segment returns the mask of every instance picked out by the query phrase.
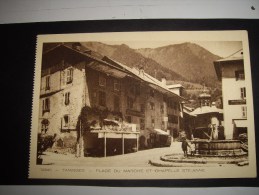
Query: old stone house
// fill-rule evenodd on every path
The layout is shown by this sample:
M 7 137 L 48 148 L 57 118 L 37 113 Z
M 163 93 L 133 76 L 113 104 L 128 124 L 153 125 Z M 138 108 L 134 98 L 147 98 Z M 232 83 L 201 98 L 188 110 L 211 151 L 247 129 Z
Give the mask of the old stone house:
M 64 44 L 57 44 L 43 53 L 42 58 L 42 66 L 39 113 L 39 133 L 56 134 L 62 141 L 62 146 L 74 148 L 80 137 L 84 137 L 85 142 L 84 151 L 96 149 L 96 147 L 106 147 L 106 143 L 110 148 L 123 143 L 121 148 L 112 148 L 111 151 L 117 151 L 122 152 L 130 148 L 123 148 L 129 146 L 137 150 L 142 147 L 150 147 L 150 134 L 161 134 L 168 135 L 173 133 L 167 130 L 177 129 L 179 132 L 179 118 L 182 117 L 181 103 L 183 98 L 168 89 L 164 83 L 152 77 L 141 70 L 130 68 L 113 60 L 88 50 L 77 43 L 68 43 Z M 105 132 L 107 122 L 114 123 L 111 125 L 119 126 L 124 123 L 129 125 L 131 129 L 124 132 L 112 127 Z

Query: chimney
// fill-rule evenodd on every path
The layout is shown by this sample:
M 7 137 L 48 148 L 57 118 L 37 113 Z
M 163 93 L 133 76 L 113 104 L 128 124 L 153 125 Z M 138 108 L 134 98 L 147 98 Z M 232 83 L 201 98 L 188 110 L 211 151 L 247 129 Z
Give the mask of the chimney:
M 162 78 L 161 81 L 163 86 L 166 86 L 166 78 Z
M 142 77 L 144 77 L 144 68 L 141 66 L 139 70 L 139 75 Z

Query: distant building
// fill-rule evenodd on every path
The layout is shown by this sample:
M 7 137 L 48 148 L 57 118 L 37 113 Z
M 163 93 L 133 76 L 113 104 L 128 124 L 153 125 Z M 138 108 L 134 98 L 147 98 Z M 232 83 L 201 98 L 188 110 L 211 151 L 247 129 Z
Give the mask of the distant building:
M 184 87 L 180 84 L 173 84 L 171 85 L 167 85 L 167 89 L 168 87 L 169 89 L 170 90 L 176 94 L 180 96 L 184 95 L 183 94 L 183 91 Z M 166 82 L 165 79 L 162 79 L 162 82 Z
M 224 118 L 225 134 L 227 139 L 237 139 L 239 135 L 243 133 L 247 133 L 247 117 L 246 94 L 246 90 L 243 54 L 243 50 L 241 50 L 226 58 L 215 61 L 214 65 L 218 79 L 222 81 L 223 104 L 224 114 Z
M 100 153 L 100 155 L 105 155 L 120 154 L 125 152 L 136 151 L 140 148 L 155 147 L 165 144 L 168 140 L 159 140 L 164 137 L 168 138 L 175 131 L 179 132 L 182 109 L 181 103 L 184 98 L 168 89 L 162 82 L 145 73 L 144 70 L 138 70 L 134 68 L 130 68 L 107 57 L 102 57 L 101 55 L 86 49 L 79 44 L 65 43 L 67 44 L 59 44 L 43 53 L 42 62 L 40 97 L 39 122 L 39 133 L 56 134 L 60 139 L 63 147 L 74 148 L 83 138 L 84 142 L 83 150 L 85 154 L 94 153 Z

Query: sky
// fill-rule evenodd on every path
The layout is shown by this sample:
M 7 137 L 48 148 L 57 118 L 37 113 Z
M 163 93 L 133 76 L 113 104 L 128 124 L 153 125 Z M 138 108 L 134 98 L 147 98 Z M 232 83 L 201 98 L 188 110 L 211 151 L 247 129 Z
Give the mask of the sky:
M 212 42 L 195 42 L 199 45 L 210 51 L 212 53 L 221 57 L 227 57 L 240 50 L 241 48 L 242 50 L 242 42 L 240 41 L 229 41 L 219 42 L 213 41 L 215 42 L 210 41 Z
M 199 45 L 214 54 L 224 58 L 229 56 L 239 50 L 242 49 L 242 42 L 240 41 L 204 41 L 200 42 L 191 42 Z M 145 48 L 155 48 L 170 45 L 183 43 L 185 42 L 178 42 L 160 41 L 105 41 L 107 42 L 102 42 L 111 45 L 118 45 L 125 44 L 134 49 Z

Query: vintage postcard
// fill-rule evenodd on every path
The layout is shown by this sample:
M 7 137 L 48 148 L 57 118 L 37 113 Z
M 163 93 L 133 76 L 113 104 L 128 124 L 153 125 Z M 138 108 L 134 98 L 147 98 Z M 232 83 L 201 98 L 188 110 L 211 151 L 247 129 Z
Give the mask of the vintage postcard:
M 256 178 L 255 130 L 254 125 L 253 102 L 248 36 L 246 31 L 167 31 L 165 32 L 112 32 L 77 34 L 64 34 L 38 35 L 37 40 L 31 131 L 29 178 L 60 179 L 185 179 L 208 178 Z

